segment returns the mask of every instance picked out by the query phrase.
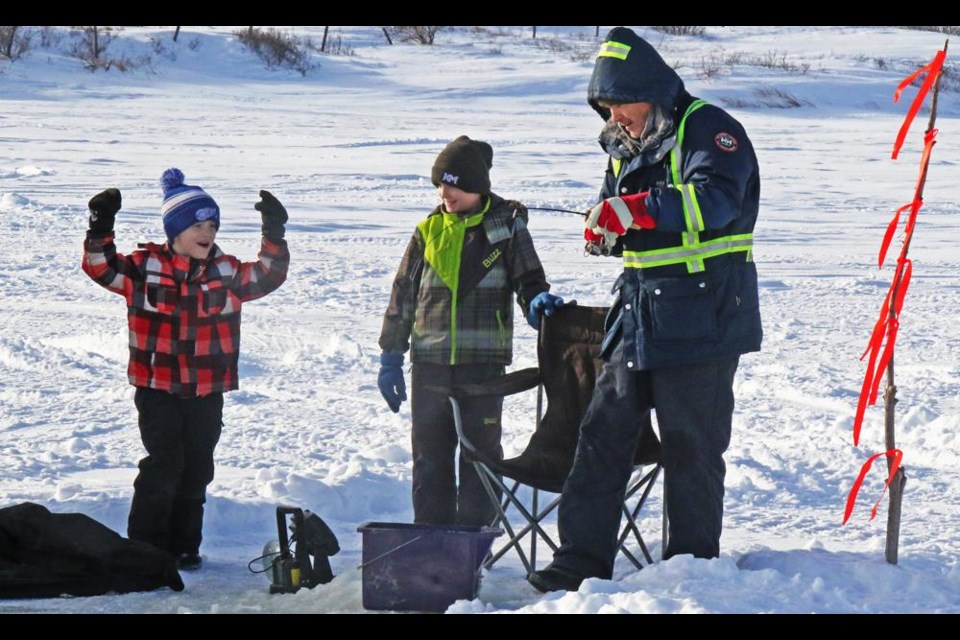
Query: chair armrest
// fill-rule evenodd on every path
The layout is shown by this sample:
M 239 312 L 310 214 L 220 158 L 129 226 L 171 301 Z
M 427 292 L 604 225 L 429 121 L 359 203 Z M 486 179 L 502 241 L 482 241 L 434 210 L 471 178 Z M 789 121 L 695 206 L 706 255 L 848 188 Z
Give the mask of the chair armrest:
M 541 383 L 540 368 L 529 368 L 510 372 L 482 383 L 475 383 L 456 385 L 450 389 L 449 395 L 459 398 L 469 398 L 489 396 L 498 396 L 505 397 L 535 388 Z
M 482 383 L 473 383 L 450 386 L 426 386 L 427 390 L 448 395 L 460 399 L 493 396 L 504 397 L 532 389 L 539 385 L 541 378 L 539 368 L 533 367 L 510 372 Z

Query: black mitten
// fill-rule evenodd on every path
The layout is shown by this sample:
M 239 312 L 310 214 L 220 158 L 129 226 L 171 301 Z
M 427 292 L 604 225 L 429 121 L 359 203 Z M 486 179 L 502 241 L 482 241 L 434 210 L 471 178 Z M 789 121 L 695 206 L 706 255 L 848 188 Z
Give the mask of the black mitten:
M 114 227 L 115 217 L 117 213 L 121 208 L 121 194 L 119 190 L 115 188 L 111 188 L 101 192 L 90 199 L 88 204 L 89 214 L 89 230 L 100 233 L 107 233 L 112 231 Z
M 288 215 L 284 207 L 276 197 L 266 190 L 261 190 L 259 193 L 261 200 L 254 205 L 255 209 L 261 212 L 263 225 L 262 230 L 263 235 L 274 240 L 279 240 L 284 238 L 285 232 L 285 224 L 288 219 Z

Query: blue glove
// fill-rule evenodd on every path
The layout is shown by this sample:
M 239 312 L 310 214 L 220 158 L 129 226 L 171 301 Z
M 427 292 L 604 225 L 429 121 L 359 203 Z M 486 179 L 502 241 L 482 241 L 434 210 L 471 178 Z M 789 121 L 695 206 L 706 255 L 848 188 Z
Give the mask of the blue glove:
M 398 413 L 402 402 L 407 400 L 405 382 L 402 369 L 404 358 L 403 354 L 397 353 L 381 353 L 381 366 L 378 378 L 378 388 L 393 413 Z
M 540 315 L 552 316 L 556 310 L 564 306 L 564 302 L 563 298 L 553 295 L 545 291 L 538 294 L 531 302 L 528 309 L 527 317 L 527 321 L 530 326 L 536 330 L 540 329 Z M 569 305 L 575 305 L 576 301 L 571 301 Z

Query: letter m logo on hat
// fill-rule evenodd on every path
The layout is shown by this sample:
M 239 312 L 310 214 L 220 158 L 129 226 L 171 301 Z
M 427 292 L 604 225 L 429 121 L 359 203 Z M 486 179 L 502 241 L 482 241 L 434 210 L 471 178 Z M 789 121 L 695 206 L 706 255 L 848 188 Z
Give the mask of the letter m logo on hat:
M 457 185 L 460 176 L 453 175 L 449 173 L 444 172 L 442 176 L 442 182 L 447 183 L 453 185 Z

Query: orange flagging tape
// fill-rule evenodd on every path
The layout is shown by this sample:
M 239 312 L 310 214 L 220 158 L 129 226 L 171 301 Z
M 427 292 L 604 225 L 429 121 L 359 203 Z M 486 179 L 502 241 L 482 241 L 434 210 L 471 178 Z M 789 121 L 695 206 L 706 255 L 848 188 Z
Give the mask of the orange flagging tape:
M 864 464 L 848 496 L 843 521 L 843 526 L 847 523 L 855 505 L 857 495 L 866 476 L 875 460 L 881 457 L 892 457 L 893 461 L 882 493 L 872 508 L 870 520 L 875 518 L 881 501 L 894 476 L 899 468 L 903 455 L 901 450 L 897 449 L 893 449 L 888 451 L 871 456 Z

